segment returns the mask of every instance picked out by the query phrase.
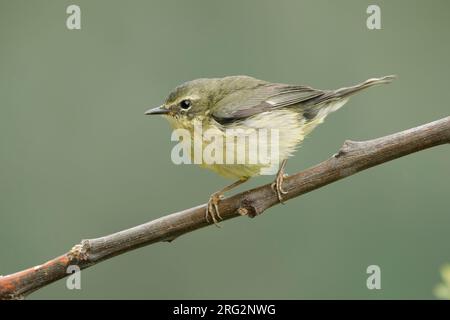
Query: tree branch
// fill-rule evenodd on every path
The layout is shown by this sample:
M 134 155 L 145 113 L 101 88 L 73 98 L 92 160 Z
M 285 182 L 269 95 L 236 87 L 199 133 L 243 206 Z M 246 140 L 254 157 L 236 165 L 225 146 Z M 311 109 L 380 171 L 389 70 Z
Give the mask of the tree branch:
M 134 249 L 154 243 L 164 241 L 171 241 L 184 234 L 209 225 L 205 218 L 205 204 L 196 207 L 177 212 L 126 230 L 102 237 L 94 239 L 83 240 L 68 252 L 43 264 L 9 275 L 0 277 L 0 299 L 19 299 L 57 280 L 67 276 L 67 268 L 71 265 L 76 265 L 83 269 L 115 256 Z M 438 145 L 450 143 L 450 116 L 436 121 L 414 128 L 376 139 L 360 142 L 347 140 L 336 154 L 329 159 L 315 166 L 286 178 L 283 187 L 288 193 L 283 197 L 288 200 L 354 174 L 358 172 L 391 160 Z M 220 202 L 220 210 L 222 217 L 226 220 L 243 215 L 254 217 L 269 208 L 279 203 L 276 195 L 271 188 L 270 183 L 235 195 Z

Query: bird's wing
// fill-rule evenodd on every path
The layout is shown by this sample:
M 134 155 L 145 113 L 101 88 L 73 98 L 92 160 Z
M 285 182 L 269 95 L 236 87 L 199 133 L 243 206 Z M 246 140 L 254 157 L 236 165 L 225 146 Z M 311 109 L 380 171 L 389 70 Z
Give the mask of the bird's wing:
M 228 95 L 217 104 L 211 115 L 220 123 L 232 122 L 238 120 L 244 119 L 257 114 L 285 107 L 293 106 L 302 107 L 302 105 L 306 106 L 306 102 L 312 99 L 323 95 L 325 91 L 318 90 L 305 86 L 297 86 L 274 84 L 269 84 L 253 89 L 238 90 Z

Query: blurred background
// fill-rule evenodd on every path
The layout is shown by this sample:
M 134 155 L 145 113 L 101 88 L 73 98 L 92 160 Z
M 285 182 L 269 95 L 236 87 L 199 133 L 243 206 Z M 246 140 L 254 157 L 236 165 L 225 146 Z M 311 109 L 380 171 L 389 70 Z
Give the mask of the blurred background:
M 0 0 L 0 274 L 9 274 L 43 262 L 70 249 L 82 239 L 106 235 L 206 201 L 210 194 L 229 181 L 193 165 L 175 166 L 171 161 L 170 126 L 161 118 L 148 118 L 143 113 L 149 107 L 159 105 L 174 86 L 195 78 L 245 74 L 273 82 L 305 84 L 325 90 L 351 85 L 375 76 L 396 74 L 400 77 L 390 85 L 373 88 L 357 96 L 312 133 L 288 164 L 287 171 L 293 173 L 318 163 L 336 152 L 345 139 L 361 140 L 378 137 L 448 116 L 450 95 L 448 87 L 450 44 L 448 40 L 450 7 L 449 1 L 375 1 L 381 8 L 381 30 L 369 30 L 366 25 L 368 1 L 231 0 L 227 1 L 122 1 Z M 439 270 L 450 259 L 449 232 L 450 152 L 448 146 L 440 146 L 378 166 L 273 208 L 256 219 L 240 218 L 224 223 L 222 228 L 205 228 L 168 243 L 152 245 L 111 259 L 82 272 L 82 290 L 67 290 L 64 279 L 29 296 L 35 299 L 59 298 L 212 299 L 298 299 L 327 298 L 385 299 L 434 298 L 433 289 L 441 280 Z M 66 7 L 72 3 L 81 6 L 81 30 L 66 29 Z M 381 267 L 381 290 L 366 289 L 366 267 L 375 264 Z M 272 181 L 272 177 L 255 178 L 240 190 Z

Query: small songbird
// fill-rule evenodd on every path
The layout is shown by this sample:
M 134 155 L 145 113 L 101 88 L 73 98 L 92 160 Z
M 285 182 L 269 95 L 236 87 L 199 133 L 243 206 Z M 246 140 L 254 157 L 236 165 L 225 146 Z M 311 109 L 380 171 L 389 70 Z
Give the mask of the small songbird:
M 205 218 L 209 223 L 209 216 L 217 226 L 218 219 L 222 219 L 218 207 L 224 193 L 247 181 L 251 177 L 260 175 L 263 170 L 277 165 L 278 172 L 272 185 L 281 203 L 286 192 L 282 187 L 286 162 L 306 136 L 332 112 L 336 111 L 346 103 L 351 95 L 374 85 L 392 82 L 395 77 L 391 75 L 380 78 L 373 78 L 354 86 L 341 88 L 336 90 L 318 90 L 307 86 L 272 83 L 245 76 L 230 76 L 222 78 L 207 78 L 190 81 L 180 85 L 171 92 L 162 106 L 145 111 L 145 115 L 163 115 L 175 129 L 184 129 L 191 133 L 190 140 L 198 138 L 203 142 L 202 151 L 212 148 L 223 152 L 222 161 L 200 163 L 200 165 L 228 178 L 237 179 L 234 183 L 211 195 L 207 205 Z M 247 156 L 245 161 L 231 163 L 225 159 L 230 153 L 225 141 L 231 141 L 236 144 L 231 153 L 236 155 L 244 151 L 252 156 L 267 143 L 276 151 L 265 157 L 263 161 L 249 161 Z M 267 139 L 257 139 L 261 136 L 250 134 L 261 129 L 276 131 L 276 143 Z M 196 124 L 201 124 L 203 134 L 196 133 Z M 217 137 L 212 140 L 210 135 L 206 136 L 207 131 L 214 133 Z M 247 135 L 250 139 L 235 139 L 240 135 Z M 250 142 L 242 146 L 245 141 Z M 194 150 L 190 155 L 192 159 Z

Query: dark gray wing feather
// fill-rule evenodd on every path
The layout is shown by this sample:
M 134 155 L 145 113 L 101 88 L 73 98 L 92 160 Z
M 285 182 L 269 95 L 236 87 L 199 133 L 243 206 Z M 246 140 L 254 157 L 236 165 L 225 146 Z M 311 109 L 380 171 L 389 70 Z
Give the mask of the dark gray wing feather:
M 303 104 L 310 100 L 324 95 L 327 91 L 318 90 L 305 86 L 295 86 L 279 84 L 269 84 L 256 89 L 246 90 L 238 90 L 230 94 L 219 102 L 213 110 L 212 115 L 218 122 L 224 123 L 244 119 L 260 113 L 286 107 L 295 106 L 299 107 Z

